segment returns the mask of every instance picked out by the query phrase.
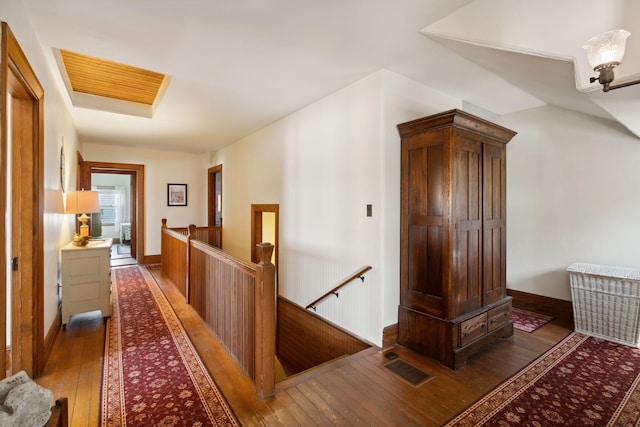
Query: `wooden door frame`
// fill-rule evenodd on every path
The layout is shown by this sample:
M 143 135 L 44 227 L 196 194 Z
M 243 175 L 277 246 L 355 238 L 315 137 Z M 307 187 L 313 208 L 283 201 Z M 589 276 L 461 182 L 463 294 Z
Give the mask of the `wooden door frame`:
M 262 216 L 263 212 L 270 212 L 275 214 L 275 242 L 271 242 L 274 246 L 274 257 L 276 269 L 276 280 L 278 274 L 279 246 L 278 242 L 279 238 L 279 204 L 251 204 L 251 261 L 255 263 L 258 262 L 257 250 L 256 245 L 261 242 L 262 230 Z
M 132 256 L 137 260 L 139 264 L 145 264 L 149 263 L 145 256 L 145 237 L 144 233 L 145 227 L 145 220 L 144 165 L 135 164 L 85 161 L 79 151 L 77 154 L 77 188 L 91 189 L 91 173 L 130 174 L 132 179 L 131 192 L 131 204 L 133 211 L 131 233 L 131 246 Z
M 223 196 L 222 189 L 222 164 L 219 164 L 208 169 L 207 180 L 208 185 L 207 192 L 208 198 L 207 202 L 208 210 L 208 226 L 218 226 L 222 227 L 222 214 L 221 216 L 219 224 L 215 224 L 215 212 L 218 205 L 218 201 L 216 200 L 215 181 L 215 177 L 216 173 L 220 173 L 220 205 L 222 205 L 222 200 Z
M 19 312 L 12 312 L 13 323 L 12 332 L 12 348 L 20 357 L 13 360 L 12 369 L 25 370 L 31 377 L 37 377 L 43 371 L 45 363 L 44 336 L 44 136 L 44 91 L 28 61 L 8 25 L 2 21 L 1 26 L 2 36 L 0 62 L 0 107 L 1 113 L 0 159 L 0 207 L 4 213 L 7 209 L 7 160 L 10 137 L 8 133 L 9 118 L 7 113 L 9 96 L 9 92 L 16 88 L 9 85 L 10 77 L 25 93 L 25 99 L 33 104 L 30 110 L 32 115 L 26 125 L 30 128 L 27 134 L 31 141 L 31 146 L 24 146 L 27 150 L 27 158 L 21 160 L 32 165 L 32 175 L 22 182 L 23 188 L 29 188 L 29 197 L 22 197 L 24 203 L 28 203 L 27 217 L 22 218 L 23 222 L 32 233 L 21 240 L 20 254 L 23 259 L 18 261 L 30 269 L 30 284 L 12 290 L 12 307 Z M 7 346 L 6 327 L 6 291 L 7 287 L 6 274 L 6 246 L 7 238 L 5 217 L 1 214 L 0 223 L 0 272 L 0 344 L 0 379 L 5 377 L 7 363 L 5 350 Z

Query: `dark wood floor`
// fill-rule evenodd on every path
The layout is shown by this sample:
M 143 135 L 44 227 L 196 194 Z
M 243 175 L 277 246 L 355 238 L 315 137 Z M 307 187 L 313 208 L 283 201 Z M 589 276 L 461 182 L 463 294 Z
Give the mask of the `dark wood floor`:
M 388 362 L 382 351 L 374 348 L 313 371 L 301 374 L 278 384 L 275 397 L 263 401 L 256 398 L 253 386 L 192 309 L 166 279 L 159 275 L 159 271 L 152 271 L 190 335 L 204 362 L 241 423 L 246 426 L 371 425 L 389 426 L 402 425 L 438 426 L 457 414 L 481 396 L 528 364 L 571 332 L 567 327 L 551 322 L 532 334 L 516 330 L 514 336 L 490 346 L 469 359 L 466 366 L 455 372 L 432 360 L 400 347 L 392 349 L 402 359 L 435 377 L 416 387 L 399 378 L 383 365 Z M 67 327 L 56 339 L 52 355 L 38 383 L 52 390 L 55 398 L 64 396 L 69 397 L 70 426 L 98 426 L 101 371 L 101 361 L 104 343 L 104 323 L 98 315 L 73 316 Z

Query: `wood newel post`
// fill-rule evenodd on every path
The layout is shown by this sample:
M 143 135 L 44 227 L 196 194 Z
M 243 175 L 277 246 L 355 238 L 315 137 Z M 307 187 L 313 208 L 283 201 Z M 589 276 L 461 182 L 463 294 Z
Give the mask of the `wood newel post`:
M 168 228 L 167 227 L 167 220 L 166 218 L 162 218 L 161 220 L 162 224 L 161 228 L 164 229 Z
M 255 312 L 255 352 L 256 356 L 255 365 L 255 376 L 256 388 L 258 397 L 263 399 L 273 396 L 275 388 L 275 362 L 276 340 L 276 306 L 275 267 L 271 262 L 274 245 L 262 242 L 256 245 L 258 258 L 255 293 L 255 301 L 256 305 Z

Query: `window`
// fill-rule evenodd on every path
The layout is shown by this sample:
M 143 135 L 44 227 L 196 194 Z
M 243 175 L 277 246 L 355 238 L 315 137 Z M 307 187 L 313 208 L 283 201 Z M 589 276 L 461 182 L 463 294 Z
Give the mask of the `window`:
M 100 205 L 101 211 L 102 225 L 111 226 L 115 225 L 119 220 L 117 212 L 118 212 L 118 191 L 114 189 L 102 188 L 98 187 Z

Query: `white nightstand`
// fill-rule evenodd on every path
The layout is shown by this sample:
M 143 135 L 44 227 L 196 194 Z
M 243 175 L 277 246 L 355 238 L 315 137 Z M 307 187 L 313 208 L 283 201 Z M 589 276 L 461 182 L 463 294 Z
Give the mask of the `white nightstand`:
M 62 248 L 61 264 L 62 272 L 62 321 L 63 327 L 67 324 L 71 315 L 86 312 L 100 310 L 104 318 L 111 316 L 111 287 L 110 254 L 112 243 L 112 238 L 92 240 L 84 247 L 75 246 L 71 243 Z

